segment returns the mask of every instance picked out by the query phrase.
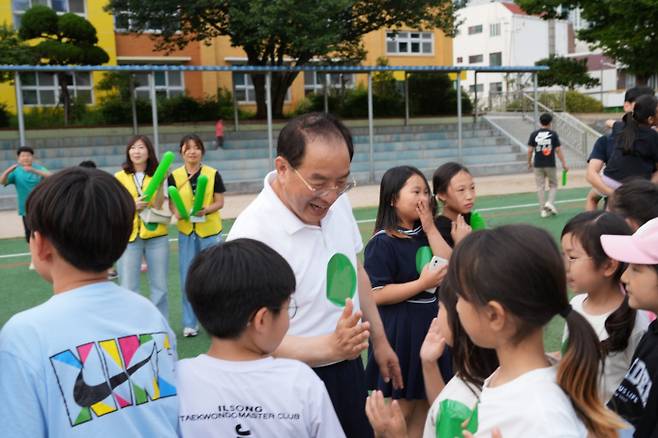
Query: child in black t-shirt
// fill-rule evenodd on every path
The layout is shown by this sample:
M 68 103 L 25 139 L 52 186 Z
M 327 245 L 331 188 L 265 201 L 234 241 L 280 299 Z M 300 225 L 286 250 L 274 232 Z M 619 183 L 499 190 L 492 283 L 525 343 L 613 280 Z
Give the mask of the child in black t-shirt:
M 550 129 L 553 117 L 549 114 L 545 113 L 540 116 L 541 128 L 531 133 L 528 142 L 528 169 L 534 168 L 534 172 L 538 195 L 541 217 L 546 217 L 557 214 L 557 210 L 554 204 L 557 190 L 557 178 L 555 156 L 557 155 L 561 162 L 564 170 L 568 171 L 565 159 L 562 152 L 558 134 L 554 131 Z M 549 186 L 549 193 L 547 202 L 545 199 L 545 182 L 548 178 Z

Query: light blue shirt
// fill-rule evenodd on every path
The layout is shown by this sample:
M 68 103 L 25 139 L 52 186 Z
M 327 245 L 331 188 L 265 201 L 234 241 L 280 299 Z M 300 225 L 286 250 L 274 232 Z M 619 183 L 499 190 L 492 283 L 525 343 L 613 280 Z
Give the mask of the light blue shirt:
M 164 437 L 177 436 L 178 398 L 175 383 L 175 338 L 163 316 L 150 302 L 140 295 L 109 282 L 102 282 L 54 295 L 45 303 L 15 315 L 7 322 L 0 332 L 0 433 L 4 438 L 19 437 Z
M 44 178 L 37 174 L 27 171 L 19 164 L 8 176 L 7 181 L 7 185 L 14 184 L 16 188 L 18 203 L 18 213 L 21 217 L 25 215 L 25 206 L 27 198 L 36 185 Z M 47 169 L 40 165 L 34 164 L 31 166 L 35 169 L 43 171 L 47 171 Z

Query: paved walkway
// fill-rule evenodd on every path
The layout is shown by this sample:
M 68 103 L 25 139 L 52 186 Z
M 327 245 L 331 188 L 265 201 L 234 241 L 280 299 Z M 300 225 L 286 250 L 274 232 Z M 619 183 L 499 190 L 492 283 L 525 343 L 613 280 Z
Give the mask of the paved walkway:
M 531 171 L 523 174 L 475 177 L 478 196 L 499 195 L 531 192 L 535 191 L 534 177 Z M 379 185 L 367 185 L 365 186 L 358 186 L 348 193 L 354 208 L 376 206 L 378 202 L 379 190 Z M 23 229 L 21 220 L 17 214 L 16 210 L 11 211 L 0 211 L 0 238 L 13 238 L 23 236 Z M 222 217 L 227 218 L 235 218 L 254 198 L 257 194 L 243 194 L 239 195 L 227 195 L 225 199 L 225 206 L 222 210 Z M 590 185 L 585 181 L 585 170 L 579 170 L 570 171 L 568 188 L 586 187 Z

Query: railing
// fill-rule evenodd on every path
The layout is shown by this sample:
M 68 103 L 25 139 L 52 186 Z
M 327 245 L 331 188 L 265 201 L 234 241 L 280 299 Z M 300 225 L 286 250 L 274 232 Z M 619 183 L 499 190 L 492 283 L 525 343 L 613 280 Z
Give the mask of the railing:
M 553 117 L 553 126 L 556 131 L 560 133 L 561 143 L 586 158 L 595 142 L 602 134 L 581 121 L 572 115 L 566 112 L 558 112 L 553 110 L 540 102 L 536 102 L 540 112 L 550 113 Z M 535 102 L 533 97 L 523 92 L 522 98 L 521 110 L 524 118 L 534 121 L 534 113 L 533 109 Z

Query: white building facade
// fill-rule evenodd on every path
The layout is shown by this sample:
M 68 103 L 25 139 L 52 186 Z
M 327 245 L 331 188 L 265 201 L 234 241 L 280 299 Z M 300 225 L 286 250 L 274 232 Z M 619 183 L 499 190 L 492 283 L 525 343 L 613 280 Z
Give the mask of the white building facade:
M 569 22 L 562 20 L 543 20 L 539 17 L 526 14 L 517 4 L 505 2 L 475 3 L 458 11 L 458 18 L 461 22 L 458 33 L 453 42 L 453 57 L 454 65 L 474 66 L 533 66 L 536 61 L 549 57 L 549 55 L 566 56 L 570 50 L 569 42 L 573 34 Z M 517 88 L 518 76 L 514 74 L 492 73 L 479 73 L 477 79 L 477 92 L 479 96 L 502 93 Z M 475 91 L 474 72 L 469 72 L 462 87 L 472 95 Z

